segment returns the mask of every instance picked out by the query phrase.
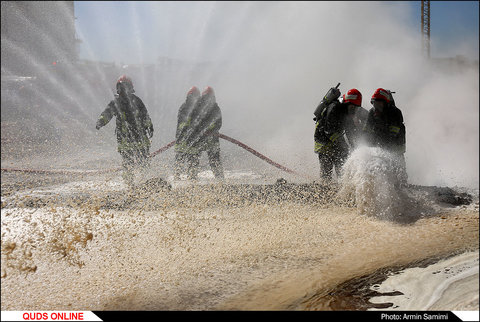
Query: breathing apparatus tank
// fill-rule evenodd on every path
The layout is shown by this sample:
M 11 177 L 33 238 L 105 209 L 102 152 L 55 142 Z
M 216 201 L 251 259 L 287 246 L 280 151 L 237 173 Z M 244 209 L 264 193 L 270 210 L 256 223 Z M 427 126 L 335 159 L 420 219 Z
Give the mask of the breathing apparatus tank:
M 339 82 L 336 87 L 334 87 L 330 88 L 315 110 L 314 113 L 315 116 L 314 121 L 315 121 L 320 118 L 321 115 L 324 109 L 331 103 L 339 98 L 341 94 L 339 89 L 337 88 L 341 85 L 340 84 Z

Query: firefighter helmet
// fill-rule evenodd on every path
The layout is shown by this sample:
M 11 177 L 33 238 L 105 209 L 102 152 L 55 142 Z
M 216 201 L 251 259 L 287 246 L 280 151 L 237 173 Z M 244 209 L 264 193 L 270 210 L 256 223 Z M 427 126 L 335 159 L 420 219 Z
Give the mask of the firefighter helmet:
M 123 88 L 124 91 L 128 93 L 134 93 L 133 83 L 131 79 L 125 75 L 122 75 L 117 81 L 116 86 L 116 90 L 119 95 Z
M 344 103 L 347 102 L 357 106 L 361 106 L 362 98 L 362 94 L 358 90 L 354 88 L 355 89 L 350 89 L 345 95 L 344 93 L 343 101 Z
M 191 87 L 187 94 L 187 97 L 191 97 L 192 96 L 196 97 L 200 96 L 200 92 L 198 88 L 196 86 L 192 86 L 194 87 Z
M 372 96 L 371 101 L 373 105 L 373 101 L 380 100 L 382 100 L 386 102 L 387 104 L 391 102 L 392 100 L 392 98 L 390 92 L 382 88 L 378 88 L 374 93 Z
M 212 87 L 208 86 L 207 86 L 202 93 L 202 95 L 212 95 L 212 96 L 214 95 L 214 91 Z

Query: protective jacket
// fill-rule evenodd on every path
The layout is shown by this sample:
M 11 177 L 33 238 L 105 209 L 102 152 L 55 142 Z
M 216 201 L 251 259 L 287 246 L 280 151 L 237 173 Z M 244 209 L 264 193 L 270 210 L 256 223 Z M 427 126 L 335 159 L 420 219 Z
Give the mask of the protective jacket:
M 362 139 L 363 135 L 363 129 L 366 123 L 368 116 L 368 111 L 360 106 L 356 106 L 355 111 L 353 115 L 349 115 L 345 119 L 345 133 L 351 150 L 355 149 L 359 144 Z
M 348 112 L 347 108 L 348 104 L 341 103 L 337 100 L 329 104 L 323 111 L 319 118 L 317 118 L 314 136 L 315 144 L 314 152 L 320 154 L 332 154 L 343 153 L 348 150 L 348 145 L 343 135 L 345 132 L 346 117 Z
M 391 104 L 386 106 L 383 112 L 379 112 L 374 108 L 370 109 L 364 129 L 367 144 L 371 146 L 377 146 L 395 152 L 403 154 L 406 149 L 406 132 L 402 112 L 394 105 Z
M 116 133 L 119 153 L 126 152 L 149 149 L 150 145 L 150 139 L 153 135 L 153 125 L 147 110 L 144 104 L 140 98 L 133 94 L 126 95 L 115 95 L 115 98 L 110 102 L 105 110 L 101 114 L 96 125 L 97 129 L 105 125 L 115 116 L 116 118 Z
M 192 134 L 192 111 L 199 97 L 192 95 L 188 95 L 185 102 L 181 106 L 178 112 L 177 119 L 176 139 L 176 143 L 175 148 L 176 152 L 181 152 L 188 153 L 190 148 L 187 145 L 187 140 Z
M 217 135 L 222 125 L 222 118 L 221 111 L 213 95 L 202 95 L 195 104 L 190 116 L 190 120 L 189 125 L 185 134 L 185 145 L 194 153 L 198 153 L 213 148 L 214 144 L 218 144 L 219 139 Z

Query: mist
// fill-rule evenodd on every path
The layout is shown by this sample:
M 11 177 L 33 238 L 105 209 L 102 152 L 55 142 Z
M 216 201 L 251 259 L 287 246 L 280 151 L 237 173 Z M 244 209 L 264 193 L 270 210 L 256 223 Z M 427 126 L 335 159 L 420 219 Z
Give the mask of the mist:
M 93 43 L 77 30 L 79 36 L 83 41 L 82 54 L 86 59 L 104 61 L 111 57 L 120 67 L 108 75 L 99 70 L 86 81 L 73 69 L 69 75 L 76 75 L 75 82 L 84 86 L 81 91 L 64 91 L 84 117 L 85 124 L 78 126 L 87 135 L 95 136 L 107 149 L 103 157 L 117 158 L 112 124 L 95 134 L 95 120 L 113 97 L 115 82 L 121 72 L 132 77 L 137 95 L 145 102 L 154 123 L 153 151 L 174 139 L 177 112 L 191 86 L 203 87 L 212 86 L 223 115 L 222 133 L 232 136 L 287 167 L 315 177 L 319 174 L 318 158 L 313 151 L 313 111 L 328 89 L 340 82 L 342 94 L 352 87 L 363 93 L 363 108 L 371 109 L 370 97 L 378 87 L 395 91 L 395 100 L 404 117 L 407 135 L 406 159 L 409 182 L 415 184 L 478 187 L 479 141 L 479 77 L 478 63 L 471 66 L 444 68 L 424 59 L 421 54 L 419 28 L 412 28 L 408 25 L 410 8 L 401 2 L 152 2 L 136 4 L 127 3 L 121 5 L 130 6 L 130 15 L 121 28 L 114 26 L 112 18 L 115 13 L 101 10 L 106 3 L 91 4 L 94 19 L 102 19 L 103 51 L 97 52 Z M 226 165 L 244 156 L 238 148 L 222 141 L 223 156 Z M 462 56 L 476 56 L 469 45 L 461 44 Z M 141 20 L 153 21 L 148 31 L 140 28 Z M 171 159 L 165 158 L 160 161 L 168 163 Z

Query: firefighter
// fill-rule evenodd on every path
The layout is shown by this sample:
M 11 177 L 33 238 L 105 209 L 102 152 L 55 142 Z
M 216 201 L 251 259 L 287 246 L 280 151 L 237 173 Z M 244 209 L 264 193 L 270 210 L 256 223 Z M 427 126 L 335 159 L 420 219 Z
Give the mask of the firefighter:
M 189 131 L 191 123 L 191 114 L 194 106 L 200 96 L 200 92 L 197 87 L 193 86 L 188 92 L 184 103 L 180 106 L 177 117 L 176 139 L 175 146 L 175 159 L 174 176 L 177 181 L 180 177 L 180 174 L 184 172 L 186 168 L 190 169 L 192 162 L 195 162 L 195 157 L 191 157 L 198 152 L 192 153 L 191 148 L 187 146 L 186 141 L 190 131 Z
M 104 126 L 115 116 L 116 118 L 116 126 L 115 130 L 117 138 L 117 149 L 122 158 L 122 162 L 123 172 L 122 177 L 128 186 L 132 187 L 134 183 L 134 172 L 135 167 L 140 166 L 145 169 L 149 164 L 149 160 L 150 140 L 153 135 L 153 125 L 147 110 L 144 104 L 140 98 L 134 94 L 134 89 L 132 80 L 124 74 L 117 80 L 116 87 L 117 93 L 114 98 L 107 106 L 98 119 L 96 125 L 97 130 Z
M 367 145 L 379 147 L 393 153 L 397 156 L 400 163 L 401 179 L 402 183 L 406 183 L 407 178 L 404 154 L 406 150 L 406 131 L 402 113 L 400 109 L 396 107 L 391 91 L 379 87 L 372 96 L 371 103 L 373 105 L 368 114 L 367 121 L 364 127 L 364 132 Z
M 339 91 L 335 99 L 331 100 L 324 107 L 321 113 L 319 112 L 316 118 L 316 125 L 314 137 L 315 141 L 315 153 L 318 154 L 322 179 L 327 182 L 332 181 L 334 172 L 337 178 L 340 177 L 342 168 L 351 151 L 358 145 L 364 123 L 367 115 L 367 111 L 361 107 L 362 95 L 356 88 L 349 90 L 343 97 L 343 102 L 338 101 Z M 330 95 L 327 93 L 326 98 Z M 333 88 L 331 91 L 337 89 Z
M 355 89 L 350 89 L 347 93 L 343 95 L 343 103 L 347 105 L 347 112 L 345 120 L 345 133 L 348 141 L 349 147 L 350 154 L 354 149 L 358 147 L 363 137 L 363 129 L 365 125 L 368 115 L 368 111 L 361 106 L 362 100 L 362 95 L 359 90 Z
M 220 156 L 220 144 L 218 135 L 222 124 L 222 118 L 221 111 L 217 103 L 213 89 L 208 86 L 202 93 L 201 97 L 197 101 L 190 115 L 190 120 L 189 125 L 186 129 L 184 144 L 186 148 L 185 152 L 189 154 L 189 179 L 197 179 L 199 162 L 202 152 L 207 152 L 210 167 L 216 179 L 224 180 L 224 174 Z

